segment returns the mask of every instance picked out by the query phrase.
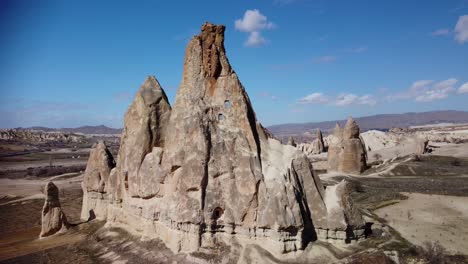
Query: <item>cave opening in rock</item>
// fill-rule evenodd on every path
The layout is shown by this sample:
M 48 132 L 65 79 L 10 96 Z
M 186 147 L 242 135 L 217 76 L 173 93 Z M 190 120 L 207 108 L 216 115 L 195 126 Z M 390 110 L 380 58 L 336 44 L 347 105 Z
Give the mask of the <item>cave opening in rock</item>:
M 213 211 L 213 220 L 215 220 L 219 219 L 222 215 L 224 211 L 222 208 L 218 207 L 216 207 Z

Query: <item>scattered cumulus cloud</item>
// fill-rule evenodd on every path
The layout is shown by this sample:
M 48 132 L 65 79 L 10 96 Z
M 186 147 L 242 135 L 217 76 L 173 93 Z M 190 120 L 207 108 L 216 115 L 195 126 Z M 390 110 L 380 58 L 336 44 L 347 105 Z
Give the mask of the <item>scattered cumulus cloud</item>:
M 454 87 L 458 81 L 458 80 L 454 78 L 449 79 L 437 82 L 433 80 L 420 80 L 416 81 L 405 91 L 390 95 L 387 96 L 387 100 L 391 101 L 402 100 L 406 100 L 411 99 L 417 102 L 430 102 L 446 98 L 457 89 Z
M 250 33 L 248 38 L 246 42 L 245 41 L 245 46 L 252 47 L 256 47 L 261 46 L 267 43 L 267 41 L 259 32 L 255 31 Z
M 326 104 L 338 106 L 342 106 L 361 105 L 373 106 L 377 104 L 377 100 L 371 95 L 363 95 L 361 96 L 350 93 L 344 93 L 337 95 L 339 96 L 333 97 L 327 96 L 319 92 L 315 92 L 297 100 L 297 104 Z
M 460 16 L 454 30 L 455 34 L 455 40 L 459 42 L 459 43 L 463 43 L 468 42 L 468 15 L 462 15 L 464 16 Z
M 361 105 L 365 105 L 372 106 L 376 105 L 377 101 L 371 95 L 367 95 L 359 96 L 354 94 L 348 93 L 346 94 L 345 93 L 338 95 L 338 96 L 335 101 L 334 104 L 338 106 Z
M 261 30 L 268 30 L 272 29 L 276 27 L 274 23 L 267 20 L 269 19 L 258 10 L 254 9 L 255 10 L 247 10 L 244 15 L 243 18 L 235 20 L 235 29 L 241 32 L 249 33 L 249 37 L 245 43 L 245 46 L 252 47 L 264 45 L 267 41 L 261 34 Z
M 315 59 L 314 62 L 317 63 L 328 63 L 336 61 L 337 58 L 334 56 L 326 55 L 328 56 L 323 56 Z
M 319 103 L 324 103 L 328 102 L 328 97 L 327 97 L 322 93 L 316 92 L 311 94 L 310 94 L 298 100 L 298 103 L 302 104 Z
M 468 93 L 468 82 L 465 83 L 458 88 L 457 93 L 462 94 Z
M 438 29 L 430 33 L 431 36 L 445 36 L 449 34 L 450 34 L 450 30 L 445 28 L 441 28 L 443 29 Z

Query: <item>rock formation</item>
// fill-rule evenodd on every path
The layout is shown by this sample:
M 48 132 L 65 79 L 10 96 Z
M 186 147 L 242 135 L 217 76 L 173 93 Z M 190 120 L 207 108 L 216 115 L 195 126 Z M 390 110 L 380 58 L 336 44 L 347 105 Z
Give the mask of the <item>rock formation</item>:
M 90 219 L 96 217 L 99 219 L 106 219 L 108 201 L 106 192 L 107 184 L 111 170 L 115 167 L 115 162 L 113 156 L 107 148 L 103 141 L 99 141 L 98 143 L 94 144 L 92 150 L 91 150 L 83 180 L 82 186 L 83 192 L 83 203 L 81 215 L 81 219 Z
M 323 136 L 321 130 L 317 128 L 316 137 L 311 143 L 302 143 L 297 145 L 298 150 L 299 149 L 307 155 L 314 155 L 319 154 L 325 152 L 325 144 L 323 138 Z
M 0 140 L 11 141 L 16 142 L 16 141 L 35 144 L 42 143 L 52 142 L 77 143 L 84 142 L 87 138 L 83 135 L 81 135 L 63 132 L 47 132 L 35 130 L 15 129 L 0 129 Z
M 224 45 L 224 27 L 206 23 L 201 27 L 201 34 L 193 37 L 187 45 L 182 79 L 172 110 L 162 88 L 154 77 L 149 77 L 138 91 L 132 104 L 125 115 L 125 123 L 116 167 L 111 172 L 104 192 L 108 197 L 107 213 L 95 213 L 106 216 L 108 226 L 121 226 L 151 237 L 157 237 L 174 251 L 194 251 L 202 247 L 210 248 L 222 242 L 228 244 L 235 242 L 239 244 L 256 243 L 274 253 L 283 253 L 303 249 L 309 242 L 318 239 L 338 239 L 351 228 L 357 236 L 362 236 L 362 226 L 348 226 L 347 222 L 336 224 L 328 219 L 327 204 L 324 199 L 325 191 L 318 177 L 313 174 L 312 166 L 303 153 L 272 138 L 257 120 L 248 96 L 226 57 Z
M 291 135 L 288 139 L 287 145 L 289 145 L 294 147 L 298 146 L 297 145 L 293 137 Z
M 48 182 L 44 189 L 46 199 L 42 212 L 42 227 L 40 235 L 41 238 L 53 235 L 57 233 L 63 232 L 67 230 L 69 226 L 67 219 L 61 208 L 59 198 L 59 190 L 56 185 L 52 182 Z
M 338 124 L 337 124 L 333 133 L 333 140 L 329 141 L 328 154 L 328 165 L 329 171 L 335 171 L 347 173 L 360 173 L 364 171 L 367 165 L 366 164 L 367 156 L 366 149 L 360 136 L 360 131 L 358 126 L 354 120 L 350 116 L 343 130 Z
M 317 129 L 316 138 L 313 143 L 314 143 L 314 152 L 317 154 L 319 154 L 325 151 L 325 147 L 322 133 L 320 129 L 318 127 Z
M 419 138 L 416 138 L 415 141 L 415 150 L 414 154 L 419 155 L 425 154 L 425 153 L 429 152 L 428 144 L 429 142 L 428 140 Z

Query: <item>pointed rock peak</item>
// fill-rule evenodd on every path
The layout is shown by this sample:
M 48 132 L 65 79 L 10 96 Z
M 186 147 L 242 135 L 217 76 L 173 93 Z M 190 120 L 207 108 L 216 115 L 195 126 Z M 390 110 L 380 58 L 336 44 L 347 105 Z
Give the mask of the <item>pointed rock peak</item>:
M 296 147 L 297 145 L 293 137 L 291 135 L 288 139 L 287 145 L 290 145 Z
M 337 122 L 333 131 L 333 135 L 339 138 L 341 138 L 342 130 L 338 122 Z
M 349 117 L 346 124 L 344 128 L 344 135 L 342 135 L 346 138 L 359 138 L 360 130 L 356 122 L 354 121 L 352 117 Z
M 201 33 L 199 37 L 203 43 L 204 48 L 213 46 L 213 45 L 218 48 L 224 52 L 225 51 L 224 46 L 224 36 L 225 26 L 223 25 L 217 25 L 207 22 L 206 22 L 202 25 L 201 29 Z
M 47 183 L 44 189 L 47 201 L 58 201 L 59 199 L 59 192 L 58 187 L 51 181 Z
M 345 126 L 345 127 L 352 126 L 357 126 L 357 125 L 354 119 L 350 116 L 349 116 L 347 120 L 347 122 Z
M 320 129 L 318 128 L 317 127 L 316 133 L 317 137 L 322 137 L 322 133 Z
M 209 77 L 215 80 L 219 77 L 224 69 L 225 73 L 230 70 L 230 66 L 225 55 L 224 38 L 225 25 L 217 25 L 207 22 L 201 26 L 201 33 L 196 37 L 200 41 L 202 53 L 202 63 L 205 76 Z
M 148 106 L 159 101 L 162 97 L 167 103 L 168 101 L 167 96 L 155 76 L 149 75 L 145 80 L 143 84 L 137 93 L 137 96 L 141 96 L 143 99 L 144 103 Z

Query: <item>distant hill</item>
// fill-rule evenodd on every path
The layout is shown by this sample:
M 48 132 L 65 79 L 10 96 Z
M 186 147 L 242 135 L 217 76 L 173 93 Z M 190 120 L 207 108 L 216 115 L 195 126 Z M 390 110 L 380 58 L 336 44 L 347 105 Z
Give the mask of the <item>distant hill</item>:
M 54 128 L 42 127 L 38 126 L 26 128 L 20 128 L 18 129 L 31 130 L 38 130 L 46 132 L 53 132 L 60 131 L 68 133 L 72 133 L 93 134 L 120 134 L 122 133 L 122 129 L 111 128 L 103 125 L 98 125 L 100 126 L 83 126 L 75 128 Z
M 354 118 L 360 127 L 361 131 L 374 130 L 387 130 L 393 127 L 405 127 L 430 124 L 445 123 L 468 123 L 468 112 L 462 111 L 444 110 L 446 111 L 436 111 L 415 113 L 393 114 L 384 114 L 362 117 Z M 347 120 L 336 120 L 331 121 L 308 123 L 296 123 L 275 125 L 267 127 L 269 131 L 273 133 L 276 136 L 301 135 L 307 132 L 314 133 L 315 129 L 318 128 L 325 132 L 332 129 L 338 121 L 342 126 Z

